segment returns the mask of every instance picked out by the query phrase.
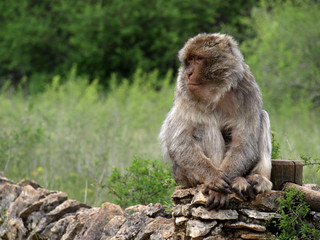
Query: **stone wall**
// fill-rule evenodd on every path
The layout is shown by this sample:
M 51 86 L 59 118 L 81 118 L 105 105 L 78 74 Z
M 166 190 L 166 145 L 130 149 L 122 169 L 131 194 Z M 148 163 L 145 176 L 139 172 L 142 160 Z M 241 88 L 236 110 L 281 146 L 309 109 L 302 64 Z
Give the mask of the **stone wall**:
M 172 238 L 174 231 L 174 226 L 171 215 L 159 204 L 149 204 L 148 206 L 138 205 L 127 208 L 123 210 L 120 206 L 110 203 L 105 203 L 100 207 L 91 207 L 78 201 L 67 199 L 67 195 L 62 192 L 51 191 L 43 188 L 35 182 L 30 180 L 24 180 L 16 184 L 4 177 L 0 177 L 0 207 L 1 211 L 0 222 L 0 239 L 7 240 L 34 240 L 38 239 L 63 240 L 81 240 L 132 239 L 168 239 Z
M 172 197 L 175 203 L 175 205 L 172 210 L 176 228 L 175 229 L 178 239 L 189 239 L 187 237 L 211 240 L 234 239 L 276 239 L 274 235 L 268 231 L 265 225 L 265 222 L 272 217 L 279 218 L 279 216 L 275 213 L 277 206 L 275 200 L 284 193 L 280 191 L 272 191 L 266 194 L 260 194 L 251 203 L 247 202 L 242 202 L 235 196 L 231 197 L 228 209 L 214 210 L 209 211 L 205 208 L 205 204 L 208 198 L 202 193 L 201 185 L 196 189 L 176 189 L 176 190 Z
M 105 203 L 99 207 L 91 207 L 75 200 L 68 199 L 65 193 L 45 189 L 35 182 L 30 180 L 24 180 L 16 184 L 4 177 L 0 177 L 0 239 L 7 240 L 25 239 L 30 240 L 48 239 L 53 240 L 78 240 L 137 239 L 142 240 L 151 239 L 155 240 L 166 239 L 205 239 L 209 240 L 236 239 L 275 239 L 274 235 L 265 226 L 265 221 L 272 216 L 279 217 L 274 213 L 277 207 L 275 200 L 284 192 L 276 191 L 258 195 L 253 202 L 241 202 L 236 197 L 232 197 L 229 208 L 225 210 L 207 211 L 204 206 L 207 199 L 202 193 L 200 185 L 197 189 L 187 189 L 177 188 L 172 197 L 175 205 L 170 209 L 166 209 L 159 204 L 138 205 L 122 209 L 117 204 Z M 311 216 L 311 222 L 317 226 L 319 225 L 320 214 L 313 212 Z

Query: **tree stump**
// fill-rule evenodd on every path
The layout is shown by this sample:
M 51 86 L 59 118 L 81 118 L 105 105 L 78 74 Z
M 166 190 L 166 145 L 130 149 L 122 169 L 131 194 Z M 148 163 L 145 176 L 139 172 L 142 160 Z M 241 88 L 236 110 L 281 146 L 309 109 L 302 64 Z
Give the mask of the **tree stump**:
M 273 189 L 276 190 L 281 190 L 284 184 L 288 182 L 294 183 L 300 185 L 302 185 L 303 168 L 303 164 L 299 161 L 281 160 L 272 160 L 272 164 L 271 181 L 273 184 Z

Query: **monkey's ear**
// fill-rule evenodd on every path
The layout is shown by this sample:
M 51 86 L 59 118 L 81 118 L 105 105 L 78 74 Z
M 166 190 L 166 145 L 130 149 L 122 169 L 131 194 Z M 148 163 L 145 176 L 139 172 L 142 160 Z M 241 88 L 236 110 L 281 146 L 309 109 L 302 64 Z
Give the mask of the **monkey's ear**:
M 243 56 L 238 47 L 238 45 L 236 41 L 232 39 L 232 37 L 229 38 L 228 47 L 232 55 L 241 60 L 243 60 Z
M 183 49 L 181 49 L 178 53 L 178 58 L 181 63 L 183 63 L 184 59 L 185 59 L 185 55 Z
M 231 48 L 232 54 L 237 58 L 243 60 L 243 56 L 239 49 L 237 48 L 233 48 L 235 47 Z
M 182 64 L 185 63 L 186 57 L 187 59 L 187 54 L 185 48 L 185 47 L 181 49 L 178 53 L 178 58 L 179 60 Z

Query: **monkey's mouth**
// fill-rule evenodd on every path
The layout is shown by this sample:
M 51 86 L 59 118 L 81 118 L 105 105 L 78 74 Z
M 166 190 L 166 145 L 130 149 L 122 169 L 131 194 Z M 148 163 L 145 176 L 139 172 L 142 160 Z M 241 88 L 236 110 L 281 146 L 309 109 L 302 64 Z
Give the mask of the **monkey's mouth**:
M 189 91 L 193 92 L 195 91 L 199 91 L 201 89 L 202 85 L 202 83 L 187 83 L 187 88 L 188 86 Z
M 201 83 L 200 83 L 188 82 L 187 85 L 190 86 L 199 86 L 203 84 Z

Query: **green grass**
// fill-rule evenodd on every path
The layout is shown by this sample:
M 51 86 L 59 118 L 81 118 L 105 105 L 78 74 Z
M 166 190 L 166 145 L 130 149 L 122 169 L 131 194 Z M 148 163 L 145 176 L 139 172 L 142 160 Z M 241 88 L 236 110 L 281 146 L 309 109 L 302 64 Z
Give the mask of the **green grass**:
M 26 177 L 34 179 L 47 188 L 60 190 L 68 193 L 69 197 L 95 205 L 110 198 L 107 194 L 107 189 L 102 187 L 114 167 L 122 169 L 130 164 L 135 155 L 151 159 L 161 159 L 161 154 L 157 138 L 161 123 L 169 109 L 172 101 L 173 88 L 167 84 L 172 78 L 169 73 L 162 89 L 158 91 L 151 90 L 158 80 L 157 73 L 143 74 L 138 71 L 133 78 L 133 84 L 129 87 L 128 81 L 117 87 L 111 85 L 108 93 L 101 89 L 96 80 L 89 84 L 87 80 L 76 76 L 74 71 L 72 71 L 67 82 L 59 85 L 59 77 L 55 77 L 51 85 L 47 86 L 46 91 L 37 95 L 25 96 L 22 90 L 14 91 L 9 87 L 4 87 L 0 94 L 0 122 L 1 128 L 0 139 L 0 162 L 1 169 L 7 177 L 18 181 Z
M 312 108 L 308 100 L 293 101 L 288 96 L 283 102 L 277 103 L 269 102 L 267 97 L 265 97 L 265 106 L 270 115 L 271 127 L 275 133 L 275 137 L 280 145 L 280 159 L 301 160 L 302 162 L 301 155 L 309 156 L 314 160 L 319 159 L 320 155 L 320 148 L 319 144 L 320 140 L 320 118 L 319 114 L 315 109 L 314 111 L 310 110 Z M 308 166 L 304 167 L 304 177 L 303 179 L 304 183 L 315 183 L 320 184 L 320 174 L 318 171 L 319 166 L 316 165 L 311 167 Z
M 160 89 L 157 85 L 160 81 L 157 72 L 146 74 L 139 71 L 130 79 L 131 85 L 127 79 L 119 87 L 114 84 L 116 77 L 113 77 L 108 91 L 102 89 L 96 80 L 89 84 L 88 79 L 76 76 L 76 71 L 72 70 L 67 80 L 63 85 L 59 77 L 55 77 L 51 84 L 47 86 L 44 92 L 33 95 L 25 95 L 22 87 L 14 91 L 10 85 L 3 86 L 0 92 L 0 167 L 7 177 L 17 181 L 23 178 L 30 178 L 36 180 L 43 186 L 50 189 L 64 191 L 72 198 L 93 205 L 98 205 L 102 202 L 113 200 L 105 186 L 107 179 L 114 167 L 121 169 L 127 168 L 135 156 L 147 159 L 162 159 L 158 139 L 158 135 L 161 124 L 172 105 L 174 86 L 168 83 L 173 80 L 170 72 L 165 78 L 164 83 Z M 315 157 L 320 151 L 319 116 L 309 110 L 309 105 L 304 103 L 294 104 L 288 101 L 276 106 L 265 98 L 265 105 L 270 114 L 273 129 L 280 144 L 283 159 L 298 159 L 301 153 Z M 319 177 L 315 170 L 307 170 L 306 181 L 320 182 Z

